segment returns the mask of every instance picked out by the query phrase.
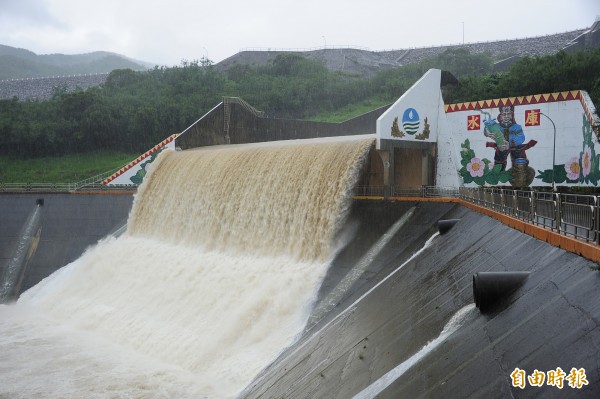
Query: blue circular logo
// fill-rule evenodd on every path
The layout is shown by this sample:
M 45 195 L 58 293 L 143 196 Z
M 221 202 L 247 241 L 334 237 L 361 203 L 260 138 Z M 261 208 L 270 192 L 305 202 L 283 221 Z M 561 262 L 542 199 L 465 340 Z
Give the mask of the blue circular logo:
M 418 112 L 413 108 L 409 108 L 405 110 L 402 119 L 402 123 L 404 131 L 408 134 L 413 135 L 418 131 L 420 123 Z

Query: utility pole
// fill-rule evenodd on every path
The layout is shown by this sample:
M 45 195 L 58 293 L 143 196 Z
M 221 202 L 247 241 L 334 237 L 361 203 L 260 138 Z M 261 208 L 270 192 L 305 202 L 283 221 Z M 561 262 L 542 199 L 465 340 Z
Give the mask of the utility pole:
M 553 147 L 552 168 L 552 191 L 555 192 L 555 165 L 556 143 L 556 127 L 554 121 L 547 115 L 541 112 L 539 112 L 539 114 L 544 116 L 552 123 L 553 127 Z

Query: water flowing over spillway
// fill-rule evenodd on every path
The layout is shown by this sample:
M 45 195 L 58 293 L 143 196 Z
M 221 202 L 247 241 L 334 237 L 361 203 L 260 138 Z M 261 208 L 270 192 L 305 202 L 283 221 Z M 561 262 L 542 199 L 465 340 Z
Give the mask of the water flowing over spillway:
M 19 397 L 234 397 L 303 330 L 334 249 L 334 238 L 346 213 L 360 165 L 374 140 L 369 137 L 343 139 L 219 147 L 161 154 L 136 195 L 126 235 L 106 238 L 79 258 L 23 294 L 17 304 L 0 306 L 0 396 Z

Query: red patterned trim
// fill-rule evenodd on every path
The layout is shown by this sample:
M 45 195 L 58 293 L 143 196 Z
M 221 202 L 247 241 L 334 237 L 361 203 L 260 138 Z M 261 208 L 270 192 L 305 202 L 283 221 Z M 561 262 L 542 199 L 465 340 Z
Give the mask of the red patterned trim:
M 534 95 L 485 100 L 444 105 L 446 113 L 465 111 L 470 111 L 488 108 L 495 108 L 510 105 L 516 106 L 523 105 L 530 105 L 553 102 L 579 100 L 586 116 L 592 127 L 598 126 L 598 117 L 594 110 L 590 109 L 586 96 L 578 89 L 573 91 L 567 91 Z
M 149 150 L 131 162 L 109 177 L 103 180 L 102 184 L 106 185 L 141 162 L 145 159 L 153 154 L 174 140 L 179 134 L 173 134 L 166 139 L 161 142 L 153 147 Z
M 488 100 L 476 101 L 452 104 L 445 104 L 445 113 L 464 111 L 469 111 L 488 108 L 496 108 L 502 106 L 512 105 L 516 106 L 521 105 L 527 105 L 561 101 L 580 100 L 586 109 L 587 107 L 579 90 L 567 91 L 553 93 L 524 96 L 512 97 Z

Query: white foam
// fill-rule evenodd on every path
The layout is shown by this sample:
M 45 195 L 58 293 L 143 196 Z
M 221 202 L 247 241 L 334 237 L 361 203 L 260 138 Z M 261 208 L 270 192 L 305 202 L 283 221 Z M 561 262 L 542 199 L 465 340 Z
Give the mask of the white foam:
M 336 231 L 347 207 L 357 172 L 372 140 L 333 142 L 319 145 L 245 149 L 240 147 L 163 154 L 137 194 L 126 234 L 105 239 L 72 263 L 23 294 L 15 306 L 0 306 L 0 396 L 60 398 L 156 397 L 229 398 L 241 391 L 253 378 L 302 332 L 326 269 Z

